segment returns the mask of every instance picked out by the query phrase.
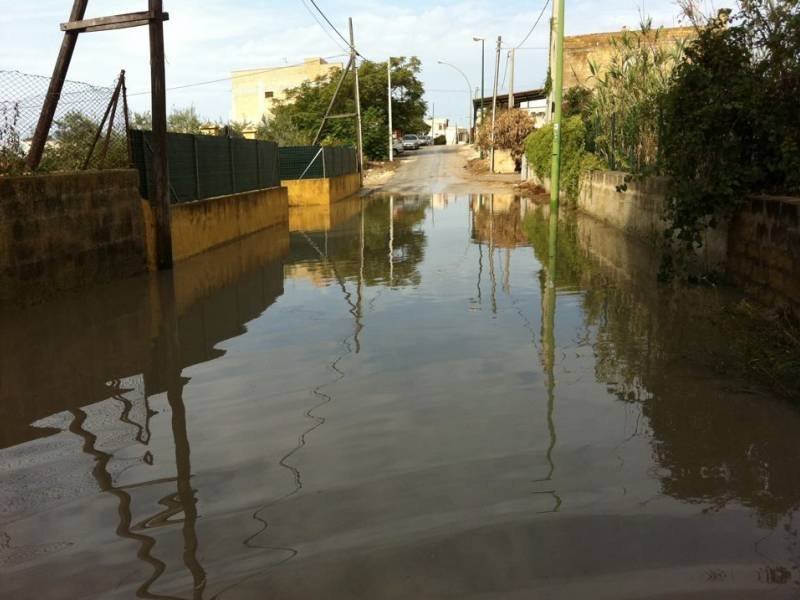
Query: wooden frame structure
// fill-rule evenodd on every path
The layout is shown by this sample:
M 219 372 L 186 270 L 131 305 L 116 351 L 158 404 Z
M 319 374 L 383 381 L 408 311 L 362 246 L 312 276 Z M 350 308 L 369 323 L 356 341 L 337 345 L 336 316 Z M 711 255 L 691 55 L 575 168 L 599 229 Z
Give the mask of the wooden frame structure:
M 169 14 L 163 11 L 163 0 L 148 0 L 148 11 L 122 14 L 113 16 L 85 19 L 88 0 L 74 0 L 69 21 L 60 25 L 64 35 L 47 94 L 26 161 L 29 170 L 35 170 L 40 164 L 79 35 L 83 33 L 99 32 L 145 26 L 149 27 L 150 50 L 153 145 L 153 164 L 155 197 L 151 199 L 155 215 L 157 262 L 159 269 L 170 269 L 173 263 L 170 218 L 170 205 L 166 137 L 167 122 L 163 22 L 169 19 Z

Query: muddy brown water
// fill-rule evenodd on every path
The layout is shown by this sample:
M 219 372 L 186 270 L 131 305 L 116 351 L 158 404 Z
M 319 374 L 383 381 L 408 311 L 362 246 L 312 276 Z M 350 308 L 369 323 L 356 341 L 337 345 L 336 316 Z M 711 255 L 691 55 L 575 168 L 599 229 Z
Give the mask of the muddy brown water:
M 0 311 L 0 598 L 105 598 L 796 598 L 800 581 L 797 510 L 800 499 L 800 416 L 795 409 L 720 365 L 732 340 L 700 317 L 703 306 L 729 301 L 711 290 L 665 291 L 654 282 L 655 261 L 648 249 L 587 218 L 561 224 L 553 289 L 547 287 L 549 258 L 545 210 L 514 196 L 419 195 L 349 200 L 333 208 L 293 212 L 291 231 L 269 230 L 179 265 L 174 274 L 105 286 L 27 311 Z

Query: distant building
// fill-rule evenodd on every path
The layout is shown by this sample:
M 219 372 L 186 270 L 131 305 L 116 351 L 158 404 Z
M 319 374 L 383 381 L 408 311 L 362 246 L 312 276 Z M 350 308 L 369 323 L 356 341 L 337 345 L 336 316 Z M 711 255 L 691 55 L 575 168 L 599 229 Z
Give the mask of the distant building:
M 591 74 L 590 63 L 595 63 L 601 71 L 609 65 L 615 52 L 613 44 L 615 40 L 619 40 L 627 33 L 634 33 L 633 29 L 620 31 L 564 37 L 564 82 L 563 89 L 567 89 L 580 86 L 594 89 L 596 83 Z M 662 47 L 669 47 L 697 36 L 696 30 L 692 27 L 681 27 L 679 28 L 665 28 L 652 32 L 654 37 L 658 31 L 658 44 Z
M 270 116 L 276 102 L 285 100 L 287 91 L 343 68 L 341 63 L 329 63 L 322 58 L 308 58 L 302 64 L 276 68 L 241 70 L 232 72 L 232 95 L 233 99 L 232 120 L 245 121 L 257 125 L 263 116 Z
M 536 122 L 536 127 L 540 127 L 545 121 L 547 106 L 546 96 L 543 89 L 533 89 L 531 90 L 521 90 L 514 93 L 514 108 L 525 110 L 533 117 Z M 510 101 L 509 94 L 502 94 L 497 96 L 497 111 L 508 110 Z M 482 121 L 481 116 L 481 98 L 473 99 L 474 122 L 479 125 Z M 492 112 L 493 96 L 483 98 L 483 102 L 486 118 L 490 120 Z
M 437 118 L 432 120 L 430 119 L 426 120 L 426 124 L 432 128 L 428 135 L 434 138 L 441 135 L 445 135 L 446 132 L 449 126 L 449 119 L 443 118 Z

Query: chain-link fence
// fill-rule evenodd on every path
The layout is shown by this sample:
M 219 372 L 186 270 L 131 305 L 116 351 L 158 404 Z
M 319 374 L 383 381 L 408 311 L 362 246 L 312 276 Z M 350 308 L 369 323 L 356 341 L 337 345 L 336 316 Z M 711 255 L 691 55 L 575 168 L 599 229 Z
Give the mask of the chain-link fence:
M 63 171 L 87 169 L 128 167 L 129 163 L 128 142 L 126 131 L 124 85 L 117 79 L 113 87 L 100 87 L 73 81 L 65 81 L 38 171 Z M 50 84 L 50 78 L 13 71 L 0 70 L 0 174 L 15 174 L 24 171 L 25 161 Z
M 295 146 L 293 147 L 282 147 L 279 152 L 280 162 L 280 175 L 282 180 L 312 179 L 330 177 L 337 177 L 358 172 L 358 164 L 356 150 L 349 146 Z

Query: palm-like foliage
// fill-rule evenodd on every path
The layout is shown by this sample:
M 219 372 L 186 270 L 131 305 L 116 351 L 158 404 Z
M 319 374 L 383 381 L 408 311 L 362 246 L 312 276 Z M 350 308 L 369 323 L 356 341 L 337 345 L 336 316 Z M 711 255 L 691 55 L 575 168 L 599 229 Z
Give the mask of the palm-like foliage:
M 611 167 L 635 173 L 656 171 L 658 159 L 658 139 L 660 118 L 658 99 L 669 86 L 671 73 L 683 55 L 683 45 L 680 41 L 673 44 L 664 43 L 661 29 L 654 29 L 651 20 L 645 20 L 638 31 L 627 32 L 618 38 L 612 38 L 613 55 L 609 64 L 601 69 L 595 62 L 590 63 L 591 74 L 596 81 L 594 100 L 589 116 L 595 135 L 595 152 Z

